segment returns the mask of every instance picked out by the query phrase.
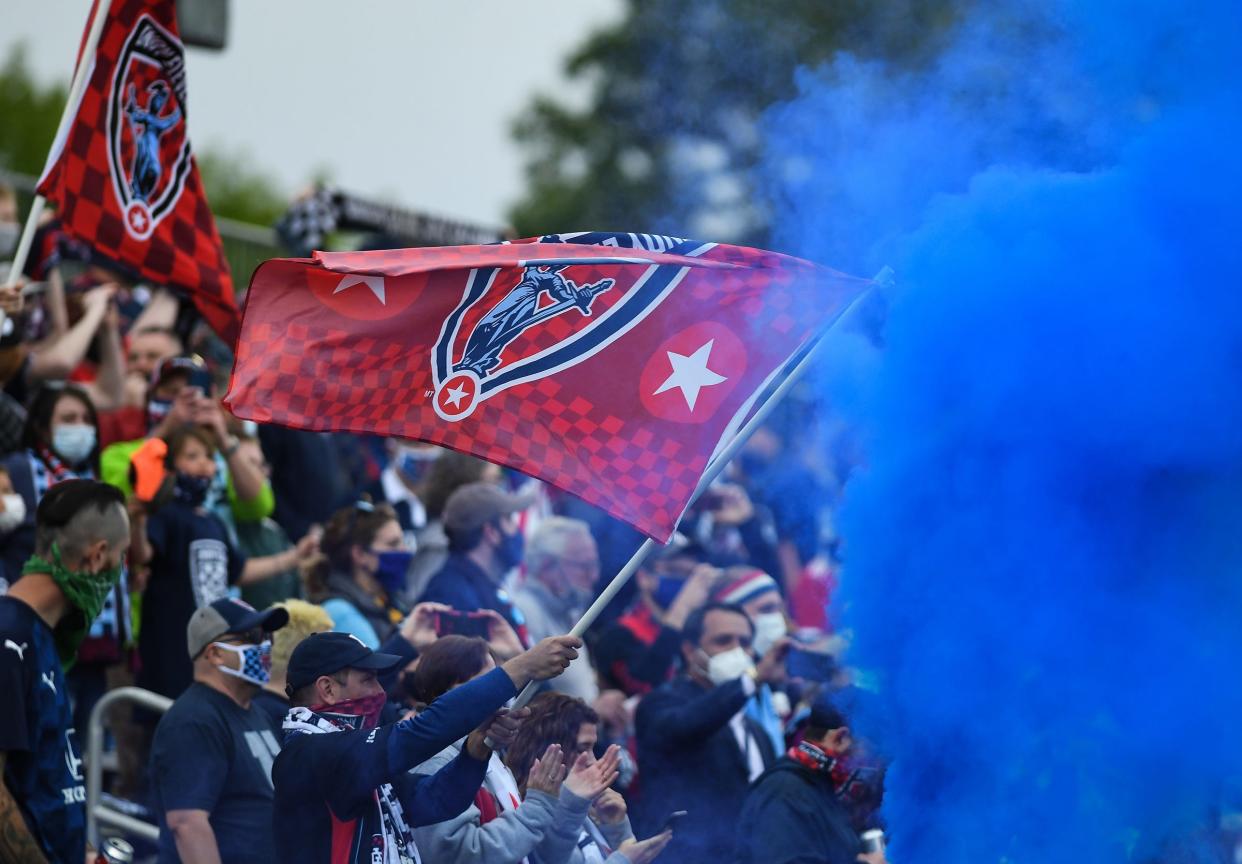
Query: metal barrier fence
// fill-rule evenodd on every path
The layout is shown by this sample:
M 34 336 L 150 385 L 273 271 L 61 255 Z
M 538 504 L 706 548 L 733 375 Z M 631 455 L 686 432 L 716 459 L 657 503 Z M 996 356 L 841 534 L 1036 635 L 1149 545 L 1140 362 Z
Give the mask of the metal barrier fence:
M 165 713 L 173 703 L 171 699 L 138 687 L 126 686 L 107 692 L 95 705 L 90 715 L 86 756 L 86 789 L 87 835 L 89 842 L 97 846 L 100 842 L 99 827 L 101 823 L 153 841 L 158 841 L 158 826 L 133 817 L 101 802 L 103 766 L 104 718 L 106 710 L 118 702 L 130 702 L 161 714 Z

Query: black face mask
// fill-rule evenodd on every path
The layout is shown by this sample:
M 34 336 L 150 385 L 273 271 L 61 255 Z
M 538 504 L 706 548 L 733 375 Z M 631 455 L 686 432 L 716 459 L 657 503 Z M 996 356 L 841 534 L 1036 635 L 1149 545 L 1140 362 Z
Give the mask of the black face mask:
M 497 554 L 503 567 L 506 571 L 522 562 L 524 554 L 524 536 L 520 530 L 516 530 L 511 534 L 507 534 L 498 526 L 496 526 L 502 537 L 501 543 L 497 550 Z
M 212 478 L 188 475 L 183 473 L 178 473 L 175 479 L 174 494 L 176 499 L 184 502 L 192 506 L 201 506 L 205 501 L 212 482 Z

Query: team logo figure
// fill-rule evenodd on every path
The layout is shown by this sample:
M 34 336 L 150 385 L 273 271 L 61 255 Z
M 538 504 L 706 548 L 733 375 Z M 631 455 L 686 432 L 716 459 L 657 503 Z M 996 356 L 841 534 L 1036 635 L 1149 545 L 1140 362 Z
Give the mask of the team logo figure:
M 579 286 L 560 274 L 567 264 L 526 267 L 521 281 L 491 310 L 479 322 L 468 337 L 463 359 L 454 366 L 454 371 L 470 371 L 481 379 L 500 363 L 500 354 L 507 345 L 528 328 L 576 307 L 583 316 L 590 316 L 594 298 L 613 286 L 614 279 L 604 279 L 586 286 Z M 555 302 L 550 306 L 539 310 L 540 295 L 546 291 Z
M 122 212 L 125 230 L 133 239 L 146 240 L 165 216 L 174 210 L 192 168 L 191 150 L 185 127 L 185 84 L 184 51 L 178 38 L 145 14 L 138 19 L 124 43 L 111 84 L 107 114 L 108 153 L 113 188 Z
M 125 109 L 133 139 L 134 153 L 130 175 L 130 183 L 133 200 L 144 203 L 148 202 L 157 188 L 162 171 L 159 147 L 159 138 L 181 121 L 180 107 L 175 107 L 167 114 L 160 114 L 168 100 L 168 87 L 161 79 L 148 86 L 149 98 L 145 107 L 138 106 L 133 85 L 129 86 L 127 103 Z

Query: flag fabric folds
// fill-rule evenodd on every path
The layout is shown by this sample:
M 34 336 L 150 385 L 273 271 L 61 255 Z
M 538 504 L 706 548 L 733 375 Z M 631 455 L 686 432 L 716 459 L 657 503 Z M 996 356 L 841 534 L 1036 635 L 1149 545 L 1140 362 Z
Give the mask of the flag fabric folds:
M 112 0 L 83 96 L 54 143 L 37 191 L 57 206 L 64 230 L 109 259 L 132 269 L 144 278 L 185 291 L 207 322 L 229 342 L 235 339 L 239 320 L 230 273 L 213 217 L 207 203 L 186 130 L 186 87 L 184 50 L 179 38 L 173 0 Z
M 306 429 L 361 432 L 429 441 L 518 469 L 582 497 L 661 542 L 669 538 L 713 455 L 722 450 L 801 350 L 818 337 L 871 282 L 763 250 L 643 234 L 584 233 L 556 235 L 504 244 L 349 253 L 318 253 L 311 259 L 275 259 L 256 269 L 246 300 L 238 351 L 227 404 L 238 417 Z

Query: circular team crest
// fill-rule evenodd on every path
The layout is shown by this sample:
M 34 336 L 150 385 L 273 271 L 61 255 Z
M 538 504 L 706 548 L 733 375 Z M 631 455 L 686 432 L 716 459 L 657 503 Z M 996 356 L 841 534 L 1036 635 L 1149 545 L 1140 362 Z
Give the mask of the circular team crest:
M 136 240 L 146 240 L 177 204 L 193 165 L 185 121 L 185 81 L 184 50 L 179 39 L 144 13 L 135 23 L 120 53 L 109 94 L 107 114 L 108 153 L 112 183 L 127 233 Z
M 460 420 L 470 415 L 478 402 L 481 381 L 475 373 L 469 370 L 464 370 L 455 373 L 440 385 L 434 394 L 433 404 L 436 412 L 441 418 L 450 421 Z

